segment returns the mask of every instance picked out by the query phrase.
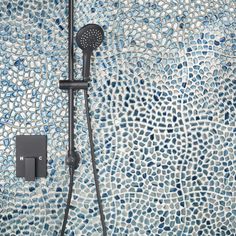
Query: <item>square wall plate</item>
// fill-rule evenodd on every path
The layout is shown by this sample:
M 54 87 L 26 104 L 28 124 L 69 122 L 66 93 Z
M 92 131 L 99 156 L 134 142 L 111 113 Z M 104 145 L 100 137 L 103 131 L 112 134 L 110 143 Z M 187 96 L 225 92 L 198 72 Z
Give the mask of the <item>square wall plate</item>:
M 25 169 L 25 160 L 29 158 L 34 158 L 35 160 L 35 177 L 46 177 L 47 175 L 47 136 L 45 135 L 17 135 L 16 138 L 16 176 L 19 177 L 25 177 L 26 170 Z

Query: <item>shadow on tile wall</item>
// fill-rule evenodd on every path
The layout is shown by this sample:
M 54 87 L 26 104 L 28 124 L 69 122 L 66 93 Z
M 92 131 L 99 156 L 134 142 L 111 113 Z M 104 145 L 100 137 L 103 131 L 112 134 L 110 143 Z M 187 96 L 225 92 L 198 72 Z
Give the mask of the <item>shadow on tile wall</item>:
M 75 33 L 86 23 L 99 23 L 105 31 L 106 40 L 93 56 L 92 65 L 92 77 L 89 93 L 96 152 L 103 203 L 109 235 L 115 236 L 134 235 L 215 235 L 219 236 L 236 234 L 235 163 L 236 149 L 236 99 L 236 4 L 235 0 L 223 1 L 206 1 L 172 0 L 150 1 L 134 0 L 112 1 L 89 1 L 81 0 L 76 3 L 76 22 Z M 13 1 L 2 0 L 0 6 L 0 198 L 0 235 L 59 235 L 63 218 L 68 188 L 68 172 L 64 163 L 67 147 L 67 94 L 58 89 L 58 80 L 67 78 L 67 1 L 58 0 L 42 1 Z M 75 175 L 75 186 L 68 225 L 67 235 L 101 235 L 101 227 L 99 217 L 88 142 L 82 94 L 76 93 L 76 145 L 82 157 L 82 161 Z M 21 134 L 46 134 L 48 138 L 48 177 L 31 183 L 15 177 L 15 136 Z M 76 48 L 76 71 L 77 79 L 81 79 L 81 51 Z

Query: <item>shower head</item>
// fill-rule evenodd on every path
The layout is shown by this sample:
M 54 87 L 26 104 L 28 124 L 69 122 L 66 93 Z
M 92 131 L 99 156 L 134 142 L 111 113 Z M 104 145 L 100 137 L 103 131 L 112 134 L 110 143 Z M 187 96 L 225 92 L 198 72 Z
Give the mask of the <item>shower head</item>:
M 94 50 L 101 45 L 102 42 L 104 37 L 104 33 L 102 28 L 98 25 L 94 24 L 87 24 L 79 30 L 76 36 L 76 41 L 79 47 L 84 51 L 92 51 Z
M 104 38 L 104 34 L 103 30 L 99 25 L 93 24 L 88 24 L 84 26 L 78 31 L 78 32 L 76 36 L 76 41 L 79 47 L 82 49 L 83 53 L 83 76 L 84 78 L 88 78 L 90 74 L 90 60 L 93 49 L 94 50 L 100 46 Z

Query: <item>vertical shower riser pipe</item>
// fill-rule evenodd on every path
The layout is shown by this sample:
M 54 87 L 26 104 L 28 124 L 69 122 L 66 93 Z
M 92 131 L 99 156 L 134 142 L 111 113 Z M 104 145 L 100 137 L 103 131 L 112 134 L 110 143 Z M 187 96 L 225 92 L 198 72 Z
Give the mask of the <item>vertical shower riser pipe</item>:
M 68 28 L 69 32 L 68 49 L 68 61 L 69 69 L 68 67 L 69 80 L 72 81 L 74 80 L 74 54 L 73 35 L 74 15 L 74 2 L 73 0 L 69 0 L 69 17 L 68 21 L 69 24 Z M 71 156 L 73 155 L 74 149 L 74 93 L 73 89 L 69 89 L 68 91 L 69 99 L 68 110 L 69 108 L 69 146 L 68 155 Z

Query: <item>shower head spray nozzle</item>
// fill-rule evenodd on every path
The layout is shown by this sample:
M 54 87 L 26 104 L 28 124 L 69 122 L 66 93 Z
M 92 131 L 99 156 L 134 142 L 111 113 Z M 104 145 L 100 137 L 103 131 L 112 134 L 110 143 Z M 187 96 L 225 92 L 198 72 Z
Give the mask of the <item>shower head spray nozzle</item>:
M 104 33 L 102 28 L 98 25 L 94 24 L 87 24 L 79 30 L 76 36 L 76 41 L 78 45 L 83 51 L 83 76 L 84 78 L 88 78 L 90 74 L 90 60 L 93 49 L 94 50 L 100 46 L 102 42 L 104 37 Z
M 76 36 L 76 41 L 79 47 L 84 51 L 92 51 L 99 47 L 102 42 L 104 37 L 104 33 L 102 28 L 98 25 L 94 24 L 89 24 L 87 25 L 86 25 L 79 30 Z

